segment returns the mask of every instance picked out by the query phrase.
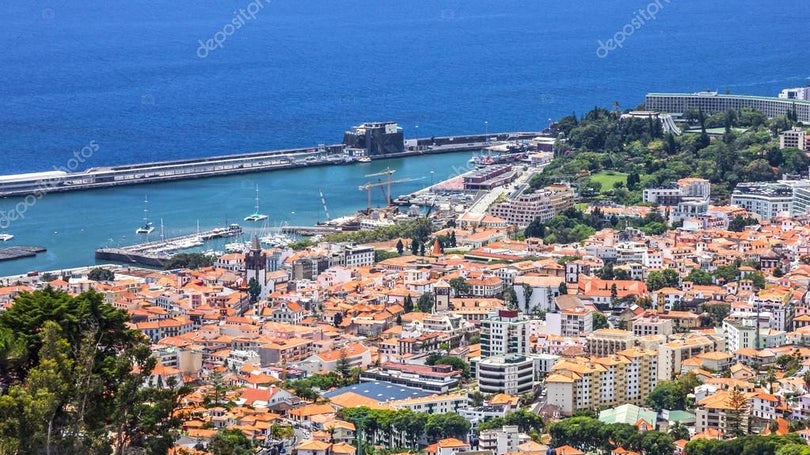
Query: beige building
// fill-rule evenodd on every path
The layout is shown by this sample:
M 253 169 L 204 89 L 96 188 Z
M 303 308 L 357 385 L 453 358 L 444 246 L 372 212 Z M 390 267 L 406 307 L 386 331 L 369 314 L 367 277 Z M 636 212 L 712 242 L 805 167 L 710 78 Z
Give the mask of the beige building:
M 779 137 L 780 145 L 780 149 L 789 148 L 796 148 L 802 151 L 808 151 L 806 133 L 802 128 L 794 127 L 793 129 L 780 133 Z
M 604 357 L 581 357 L 570 359 L 561 359 L 552 368 L 552 374 L 546 379 L 547 395 L 547 403 L 560 407 L 562 415 L 571 415 L 578 409 L 597 409 L 604 406 L 616 406 L 627 403 L 641 405 L 657 383 L 657 352 L 629 349 L 616 354 Z
M 634 347 L 636 338 L 632 332 L 626 330 L 605 328 L 594 331 L 587 336 L 587 351 L 590 355 L 602 357 L 614 354 Z
M 722 339 L 709 336 L 695 335 L 688 335 L 684 337 L 659 346 L 658 369 L 659 367 L 658 380 L 670 380 L 674 379 L 675 375 L 680 373 L 682 368 L 682 361 L 699 355 L 703 353 L 723 350 L 725 344 Z
M 673 332 L 673 323 L 671 319 L 659 318 L 656 313 L 645 313 L 631 320 L 631 327 L 633 334 L 637 336 L 658 335 L 670 336 Z

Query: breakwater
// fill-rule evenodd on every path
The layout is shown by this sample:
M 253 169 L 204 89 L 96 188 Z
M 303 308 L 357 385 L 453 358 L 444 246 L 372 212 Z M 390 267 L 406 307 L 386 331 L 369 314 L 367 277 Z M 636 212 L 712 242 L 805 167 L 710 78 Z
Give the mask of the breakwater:
M 69 172 L 62 170 L 4 176 L 0 176 L 0 197 L 39 195 L 47 193 L 76 191 L 130 185 L 262 172 L 311 166 L 344 165 L 356 162 L 363 155 L 341 143 L 314 147 L 257 152 L 186 160 L 180 160 L 94 168 L 79 172 Z M 539 136 L 541 132 L 507 132 L 501 133 L 451 136 L 411 139 L 405 141 L 405 151 L 400 153 L 369 155 L 371 159 L 399 158 L 418 155 L 480 150 L 495 142 L 526 140 Z

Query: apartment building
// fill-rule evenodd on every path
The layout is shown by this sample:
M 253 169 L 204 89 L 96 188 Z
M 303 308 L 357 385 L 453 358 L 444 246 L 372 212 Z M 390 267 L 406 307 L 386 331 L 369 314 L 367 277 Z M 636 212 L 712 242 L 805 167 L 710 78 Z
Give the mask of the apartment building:
M 796 148 L 802 151 L 808 151 L 806 133 L 802 128 L 794 127 L 793 129 L 780 133 L 779 137 L 780 143 L 780 149 L 789 148 Z
M 488 319 L 481 321 L 481 357 L 485 359 L 492 356 L 512 354 L 523 355 L 529 351 L 530 341 L 530 322 L 527 317 L 514 310 L 499 310 L 491 313 Z
M 604 406 L 616 406 L 627 403 L 642 404 L 657 383 L 657 352 L 651 351 L 629 349 L 616 354 L 604 357 L 582 357 L 561 359 L 552 369 L 552 374 L 546 378 L 547 396 L 548 403 L 559 407 L 562 415 L 571 415 L 576 409 L 597 409 Z
M 670 380 L 674 379 L 675 375 L 681 373 L 682 362 L 687 359 L 694 357 L 705 352 L 722 351 L 725 344 L 723 340 L 716 337 L 691 334 L 664 344 L 659 347 L 658 367 L 659 369 L 658 380 Z
M 636 336 L 659 335 L 670 336 L 673 332 L 673 324 L 671 319 L 667 319 L 659 318 L 657 313 L 645 313 L 633 319 L 630 321 L 632 333 Z
M 704 398 L 697 403 L 695 429 L 695 433 L 701 433 L 707 430 L 718 430 L 728 434 L 731 432 L 729 417 L 730 412 L 736 420 L 735 414 L 739 411 L 734 409 L 733 403 L 731 399 L 732 392 L 727 390 L 717 390 L 716 392 Z M 740 425 L 744 430 L 749 428 L 750 414 L 750 405 L 740 415 Z M 752 394 L 744 392 L 738 392 L 744 394 L 748 401 Z
M 577 337 L 589 335 L 593 330 L 593 313 L 595 310 L 591 307 L 575 307 L 577 308 L 565 309 L 556 313 L 546 313 L 546 325 L 548 333 L 565 337 Z
M 557 214 L 574 206 L 574 191 L 569 185 L 554 185 L 549 187 L 529 193 L 521 191 L 511 196 L 504 202 L 497 204 L 490 209 L 490 214 L 503 219 L 510 225 L 525 227 L 537 218 L 542 222 L 548 221 Z
M 605 328 L 594 331 L 587 336 L 587 345 L 586 349 L 589 354 L 593 356 L 605 357 L 634 347 L 636 336 L 630 331 L 618 329 Z
M 532 392 L 534 385 L 534 360 L 525 356 L 513 355 L 500 355 L 482 359 L 477 366 L 476 372 L 480 391 L 485 394 L 492 394 L 503 393 L 511 395 L 519 395 Z
M 479 441 L 478 450 L 483 451 L 490 451 L 495 455 L 505 455 L 508 453 L 513 453 L 518 452 L 518 446 L 520 443 L 520 433 L 517 425 L 504 426 L 500 429 L 495 429 L 482 431 L 479 436 Z

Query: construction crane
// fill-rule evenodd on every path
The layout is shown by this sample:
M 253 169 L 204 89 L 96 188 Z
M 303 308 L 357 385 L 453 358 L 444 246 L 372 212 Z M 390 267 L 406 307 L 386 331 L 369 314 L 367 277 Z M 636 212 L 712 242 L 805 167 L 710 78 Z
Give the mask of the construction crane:
M 387 195 L 385 196 L 389 206 L 390 204 L 391 188 L 391 184 L 396 182 L 392 182 L 392 175 L 397 171 L 388 167 L 386 169 L 380 172 L 365 175 L 365 177 L 379 177 L 386 176 L 387 191 Z
M 402 178 L 404 179 L 382 181 L 374 183 L 368 183 L 364 185 L 361 185 L 357 188 L 361 191 L 367 191 L 368 197 L 368 207 L 367 209 L 370 214 L 371 208 L 371 190 L 376 187 L 387 186 L 388 188 L 388 192 L 384 194 L 386 201 L 386 205 L 389 206 L 391 205 L 391 184 L 398 183 L 402 183 L 409 182 L 415 180 L 411 178 Z

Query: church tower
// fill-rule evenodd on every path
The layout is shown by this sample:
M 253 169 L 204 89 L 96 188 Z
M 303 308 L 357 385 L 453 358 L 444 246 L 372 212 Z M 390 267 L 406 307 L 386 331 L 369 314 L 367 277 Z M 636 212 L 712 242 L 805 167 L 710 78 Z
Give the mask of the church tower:
M 450 307 L 450 297 L 452 288 L 445 280 L 440 279 L 433 285 L 433 290 L 435 298 L 434 312 L 440 312 L 449 311 Z
M 261 287 L 262 291 L 259 298 L 263 299 L 267 297 L 267 256 L 262 250 L 258 237 L 254 234 L 251 240 L 250 250 L 245 255 L 245 264 L 247 284 L 252 279 L 256 279 Z

